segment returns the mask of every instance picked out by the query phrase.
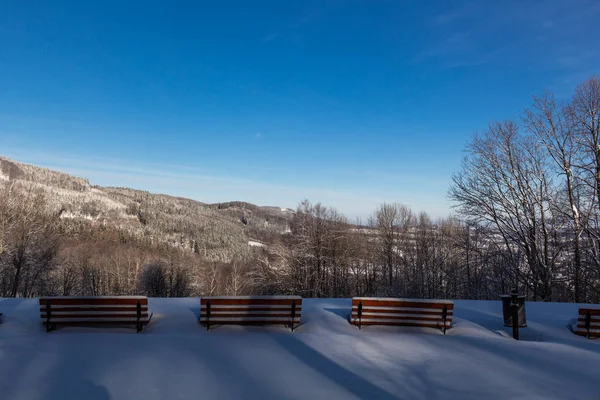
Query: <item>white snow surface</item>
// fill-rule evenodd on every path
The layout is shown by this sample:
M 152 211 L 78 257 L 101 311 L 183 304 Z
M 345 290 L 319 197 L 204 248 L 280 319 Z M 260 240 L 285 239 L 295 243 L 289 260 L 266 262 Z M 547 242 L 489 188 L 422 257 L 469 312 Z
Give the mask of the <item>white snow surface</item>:
M 254 247 L 265 247 L 265 244 L 255 241 L 251 240 L 249 242 L 248 240 L 248 245 Z
M 589 340 L 572 334 L 567 327 L 577 316 L 578 304 L 526 303 L 528 327 L 521 330 L 521 342 L 510 338 L 510 329 L 502 326 L 501 301 L 455 301 L 454 327 L 445 336 L 433 329 L 370 326 L 359 330 L 345 320 L 351 309 L 351 299 L 303 299 L 302 323 L 294 333 L 282 327 L 217 326 L 208 333 L 198 322 L 199 298 L 181 299 L 149 299 L 149 308 L 155 314 L 150 324 L 140 335 L 130 328 L 62 328 L 47 334 L 42 327 L 37 299 L 0 299 L 0 311 L 4 314 L 0 329 L 0 398 L 8 400 L 253 399 L 528 399 L 599 399 L 600 340 Z

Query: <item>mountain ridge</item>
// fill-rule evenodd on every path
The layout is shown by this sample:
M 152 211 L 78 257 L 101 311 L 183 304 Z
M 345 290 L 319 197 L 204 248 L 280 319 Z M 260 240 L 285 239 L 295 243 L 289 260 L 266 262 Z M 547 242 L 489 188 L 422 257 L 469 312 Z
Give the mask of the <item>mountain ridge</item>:
M 39 192 L 46 198 L 49 212 L 58 213 L 63 224 L 69 228 L 80 223 L 92 230 L 99 227 L 110 227 L 133 236 L 141 241 L 192 251 L 211 261 L 230 262 L 239 258 L 244 259 L 252 250 L 248 244 L 252 240 L 267 242 L 289 231 L 289 223 L 293 215 L 293 210 L 274 206 L 261 206 L 241 201 L 232 201 L 220 203 L 205 203 L 197 200 L 123 187 L 92 185 L 87 178 L 78 177 L 62 172 L 21 162 L 0 155 L 0 186 L 5 188 L 9 185 L 16 195 L 24 196 L 28 193 Z

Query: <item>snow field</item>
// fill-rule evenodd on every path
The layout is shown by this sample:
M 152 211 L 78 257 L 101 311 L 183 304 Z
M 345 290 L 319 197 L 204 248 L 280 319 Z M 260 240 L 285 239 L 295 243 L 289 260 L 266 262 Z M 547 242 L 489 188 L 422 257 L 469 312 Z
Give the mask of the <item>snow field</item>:
M 63 328 L 47 334 L 41 324 L 37 299 L 0 299 L 0 310 L 4 315 L 0 328 L 0 400 L 69 399 L 111 400 L 128 399 L 503 399 L 600 399 L 600 340 L 589 340 L 572 334 L 566 326 L 577 318 L 578 304 L 526 303 L 528 327 L 521 330 L 521 342 L 512 340 L 509 328 L 502 326 L 501 301 L 455 301 L 453 328 L 445 336 L 433 329 L 370 326 L 359 330 L 345 320 L 351 309 L 351 299 L 303 299 L 302 326 L 292 333 L 284 327 L 217 326 L 208 333 L 198 322 L 199 298 L 180 299 L 149 299 L 149 308 L 154 314 L 151 324 L 139 335 L 134 329 L 110 328 Z

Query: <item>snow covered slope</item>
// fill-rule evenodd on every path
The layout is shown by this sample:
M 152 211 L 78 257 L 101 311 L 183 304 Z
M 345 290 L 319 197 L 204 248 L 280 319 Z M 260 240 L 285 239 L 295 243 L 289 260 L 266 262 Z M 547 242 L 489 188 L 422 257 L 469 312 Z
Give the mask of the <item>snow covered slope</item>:
M 573 304 L 527 303 L 528 328 L 521 330 L 521 342 L 511 340 L 509 328 L 502 327 L 500 302 L 456 301 L 455 326 L 445 336 L 434 330 L 392 327 L 367 327 L 360 331 L 345 321 L 352 305 L 349 299 L 304 299 L 302 324 L 294 334 L 282 327 L 218 327 L 207 333 L 197 322 L 199 299 L 186 299 L 149 299 L 154 316 L 151 325 L 142 333 L 136 335 L 135 330 L 66 328 L 46 334 L 40 323 L 37 300 L 0 299 L 0 310 L 4 315 L 0 328 L 0 398 L 9 400 L 206 399 L 328 399 L 600 399 L 600 340 L 591 341 L 574 335 L 566 328 L 569 321 L 576 317 L 578 306 Z

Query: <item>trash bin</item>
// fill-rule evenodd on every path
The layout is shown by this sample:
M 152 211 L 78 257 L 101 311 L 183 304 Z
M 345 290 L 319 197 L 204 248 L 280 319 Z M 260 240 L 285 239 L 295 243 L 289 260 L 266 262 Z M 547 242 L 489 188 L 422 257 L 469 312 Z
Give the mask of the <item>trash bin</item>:
M 512 327 L 512 308 L 511 310 L 512 296 L 510 295 L 501 295 L 503 310 L 504 326 Z M 519 318 L 519 327 L 527 327 L 526 319 L 525 306 L 525 296 L 518 296 L 517 300 L 519 307 L 518 320 Z

